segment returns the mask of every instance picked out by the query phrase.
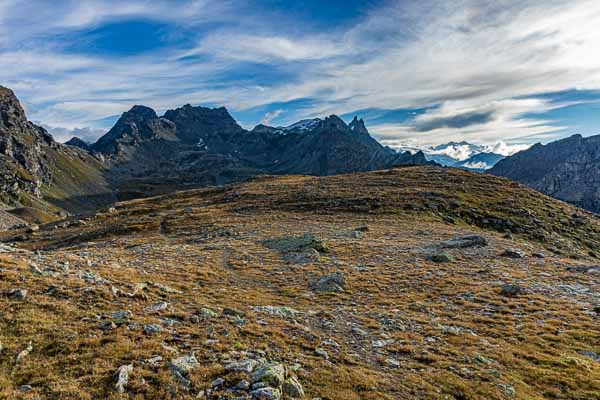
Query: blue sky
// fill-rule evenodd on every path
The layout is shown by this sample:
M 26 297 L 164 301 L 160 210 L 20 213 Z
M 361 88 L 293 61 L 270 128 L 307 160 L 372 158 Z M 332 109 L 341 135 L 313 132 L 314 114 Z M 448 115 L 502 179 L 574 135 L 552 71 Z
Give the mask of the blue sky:
M 350 120 L 355 114 L 365 119 L 372 134 L 385 144 L 397 147 L 431 145 L 459 139 L 481 144 L 504 143 L 508 146 L 549 141 L 575 133 L 600 135 L 600 2 L 593 0 L 528 0 L 499 2 L 491 0 L 347 0 L 343 1 L 227 0 L 1 0 L 0 5 L 0 83 L 15 90 L 32 120 L 44 125 L 61 141 L 75 134 L 91 141 L 106 131 L 119 115 L 135 104 L 149 105 L 160 112 L 186 104 L 226 107 L 243 126 L 250 129 L 256 124 L 287 125 L 300 119 L 336 113 Z

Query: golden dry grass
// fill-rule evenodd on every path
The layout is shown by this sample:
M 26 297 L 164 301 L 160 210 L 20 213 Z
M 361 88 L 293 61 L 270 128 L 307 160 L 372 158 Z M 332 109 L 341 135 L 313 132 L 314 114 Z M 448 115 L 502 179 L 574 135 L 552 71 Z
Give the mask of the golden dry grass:
M 600 365 L 581 351 L 600 352 L 600 330 L 597 303 L 600 286 L 598 275 L 569 271 L 569 266 L 594 264 L 600 226 L 593 216 L 502 179 L 435 167 L 410 167 L 378 172 L 323 178 L 295 177 L 265 178 L 229 187 L 192 191 L 118 204 L 116 209 L 64 224 L 48 224 L 36 233 L 8 232 L 1 235 L 4 239 L 19 238 L 21 247 L 39 253 L 9 253 L 0 258 L 0 293 L 17 287 L 30 290 L 24 301 L 3 297 L 0 301 L 0 397 L 35 399 L 142 399 L 193 398 L 219 376 L 233 385 L 241 375 L 223 373 L 223 358 L 233 351 L 264 349 L 269 359 L 302 366 L 297 374 L 310 399 L 600 399 Z M 329 250 L 317 261 L 298 266 L 261 243 L 267 239 L 310 232 L 323 240 Z M 454 261 L 440 265 L 426 260 L 426 246 L 459 234 L 478 233 L 490 239 L 489 247 L 449 251 Z M 172 389 L 178 387 L 163 362 L 154 367 L 143 361 L 160 354 L 165 360 L 194 351 L 201 365 L 192 371 L 192 392 Z M 179 321 L 170 331 L 151 335 L 124 325 L 106 332 L 97 326 L 119 310 L 131 310 L 131 324 L 160 323 L 159 316 Z M 335 270 L 345 273 L 348 288 L 342 293 L 318 294 L 308 288 L 310 280 Z M 114 371 L 128 362 L 135 366 L 125 395 L 114 391 Z M 289 306 L 301 313 L 294 318 L 284 318 L 251 311 L 257 305 Z M 519 227 L 511 240 L 483 220 L 501 219 Z M 528 291 L 517 297 L 501 296 L 499 286 L 504 283 L 517 283 Z M 221 314 L 225 306 L 246 312 L 242 326 Z M 78 271 L 92 271 L 108 281 L 107 285 L 86 282 Z M 158 314 L 147 314 L 145 307 L 166 300 L 172 307 Z M 498 256 L 507 248 L 521 249 L 527 256 L 518 260 Z M 194 323 L 192 318 L 204 306 L 220 314 Z M 33 352 L 16 366 L 14 357 L 32 341 Z M 149 283 L 132 297 L 112 294 L 111 287 L 133 293 L 139 283 Z M 31 262 L 41 271 L 55 271 L 56 277 L 32 273 Z M 361 238 L 349 233 L 359 226 L 369 227 Z M 314 353 L 317 347 L 326 348 L 329 361 Z M 570 295 L 564 285 L 589 290 Z M 17 389 L 24 384 L 32 385 L 33 391 L 23 394 Z M 322 345 L 324 339 L 334 339 L 340 347 Z M 177 289 L 178 293 L 167 292 L 155 283 Z M 544 260 L 531 256 L 544 250 Z M 378 339 L 387 341 L 383 347 L 376 346 Z M 369 333 L 362 337 L 353 327 Z

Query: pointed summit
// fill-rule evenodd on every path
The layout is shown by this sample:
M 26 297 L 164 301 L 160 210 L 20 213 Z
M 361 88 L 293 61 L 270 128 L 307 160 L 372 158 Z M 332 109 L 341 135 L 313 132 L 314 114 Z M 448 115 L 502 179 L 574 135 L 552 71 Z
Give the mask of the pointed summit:
M 12 90 L 2 86 L 0 86 L 0 129 L 6 129 L 23 128 L 27 121 L 26 114 L 19 101 Z
M 356 115 L 349 126 L 350 130 L 356 133 L 361 134 L 369 134 L 369 133 L 366 127 L 363 119 L 359 119 Z

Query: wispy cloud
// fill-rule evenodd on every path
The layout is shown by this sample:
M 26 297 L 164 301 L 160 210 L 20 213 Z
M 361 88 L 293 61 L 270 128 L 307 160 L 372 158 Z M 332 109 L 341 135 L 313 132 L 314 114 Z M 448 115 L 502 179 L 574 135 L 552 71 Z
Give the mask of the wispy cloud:
M 525 0 L 521 1 L 461 0 L 387 1 L 353 20 L 352 24 L 331 22 L 330 26 L 317 28 L 310 21 L 264 8 L 260 2 L 189 0 L 156 1 L 68 0 L 61 2 L 6 0 L 0 3 L 0 82 L 13 87 L 25 102 L 34 119 L 69 129 L 85 127 L 95 120 L 121 113 L 137 102 L 162 110 L 190 102 L 226 106 L 239 113 L 266 105 L 312 99 L 311 108 L 285 109 L 285 119 L 372 109 L 391 110 L 424 108 L 429 110 L 409 121 L 388 121 L 370 129 L 387 144 L 393 145 L 411 139 L 423 144 L 462 139 L 483 143 L 547 140 L 563 134 L 570 126 L 547 114 L 566 105 L 540 95 L 574 89 L 600 90 L 600 29 L 600 3 L 594 0 Z M 188 48 L 161 48 L 147 54 L 121 57 L 70 51 L 68 45 L 83 32 L 112 22 L 134 20 L 160 21 L 192 32 Z

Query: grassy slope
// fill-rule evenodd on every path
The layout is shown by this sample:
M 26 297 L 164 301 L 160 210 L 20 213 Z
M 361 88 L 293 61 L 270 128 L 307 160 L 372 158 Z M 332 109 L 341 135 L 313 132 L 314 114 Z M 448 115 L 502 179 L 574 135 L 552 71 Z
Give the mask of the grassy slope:
M 589 214 L 502 179 L 455 170 L 426 167 L 412 167 L 379 172 L 323 178 L 293 177 L 267 178 L 232 187 L 191 191 L 119 204 L 115 212 L 100 214 L 57 229 L 49 224 L 19 245 L 28 249 L 47 249 L 38 254 L 11 254 L 0 257 L 0 292 L 18 286 L 31 290 L 26 301 L 0 299 L 0 339 L 5 349 L 0 358 L 0 396 L 32 398 L 169 398 L 169 386 L 177 387 L 164 364 L 152 367 L 142 361 L 158 354 L 169 360 L 175 355 L 161 346 L 163 342 L 185 354 L 194 350 L 201 365 L 192 372 L 193 392 L 178 392 L 175 398 L 192 398 L 218 376 L 234 383 L 240 376 L 223 372 L 223 357 L 235 350 L 263 348 L 271 359 L 302 366 L 298 374 L 308 396 L 329 399 L 504 399 L 508 385 L 515 389 L 514 399 L 600 399 L 600 365 L 578 352 L 586 349 L 600 353 L 600 331 L 595 293 L 600 291 L 596 276 L 567 271 L 567 266 L 591 264 L 600 238 L 598 221 Z M 306 232 L 320 236 L 331 250 L 318 261 L 301 266 L 291 264 L 261 244 L 264 239 Z M 160 315 L 181 320 L 173 329 L 178 332 L 149 335 L 122 327 L 105 333 L 96 324 L 115 310 L 132 310 L 134 323 L 158 323 L 157 315 L 148 315 L 143 308 L 160 300 L 171 302 L 171 308 Z M 424 257 L 424 247 L 457 234 L 482 233 L 491 240 L 487 248 L 450 251 L 454 262 L 434 265 Z M 308 289 L 308 281 L 330 270 L 346 273 L 348 289 L 340 294 L 318 295 Z M 247 312 L 246 323 L 239 328 L 222 315 L 195 323 L 189 318 L 203 306 L 218 311 L 230 306 Z M 118 366 L 132 361 L 135 369 L 125 396 L 115 394 L 112 375 Z M 294 320 L 251 312 L 250 305 L 287 305 L 301 312 Z M 132 298 L 111 295 L 111 286 L 133 293 L 136 284 L 149 281 L 165 284 L 183 293 L 167 293 L 152 284 Z M 510 240 L 488 226 L 490 217 L 509 221 L 523 231 Z M 512 299 L 499 295 L 499 286 L 506 281 L 528 288 L 528 293 Z M 79 270 L 94 271 L 111 283 L 92 285 L 78 277 Z M 326 338 L 333 338 L 341 347 L 327 347 L 329 362 L 313 353 Z M 517 261 L 498 256 L 507 247 L 522 249 L 528 256 Z M 14 355 L 32 341 L 35 351 L 15 368 Z M 29 263 L 56 271 L 56 277 L 34 275 L 30 271 Z M 587 294 L 567 295 L 560 285 L 588 287 Z M 352 229 L 365 224 L 369 229 L 361 239 L 347 235 Z M 17 386 L 32 383 L 34 392 L 19 396 Z M 373 346 L 374 340 L 394 340 L 382 349 Z M 549 256 L 541 261 L 530 255 L 545 250 Z M 367 339 L 351 330 L 353 325 L 369 333 Z M 390 366 L 387 359 L 399 360 L 400 367 Z M 47 294 L 49 285 L 57 288 L 52 296 Z M 456 224 L 442 222 L 451 216 Z

